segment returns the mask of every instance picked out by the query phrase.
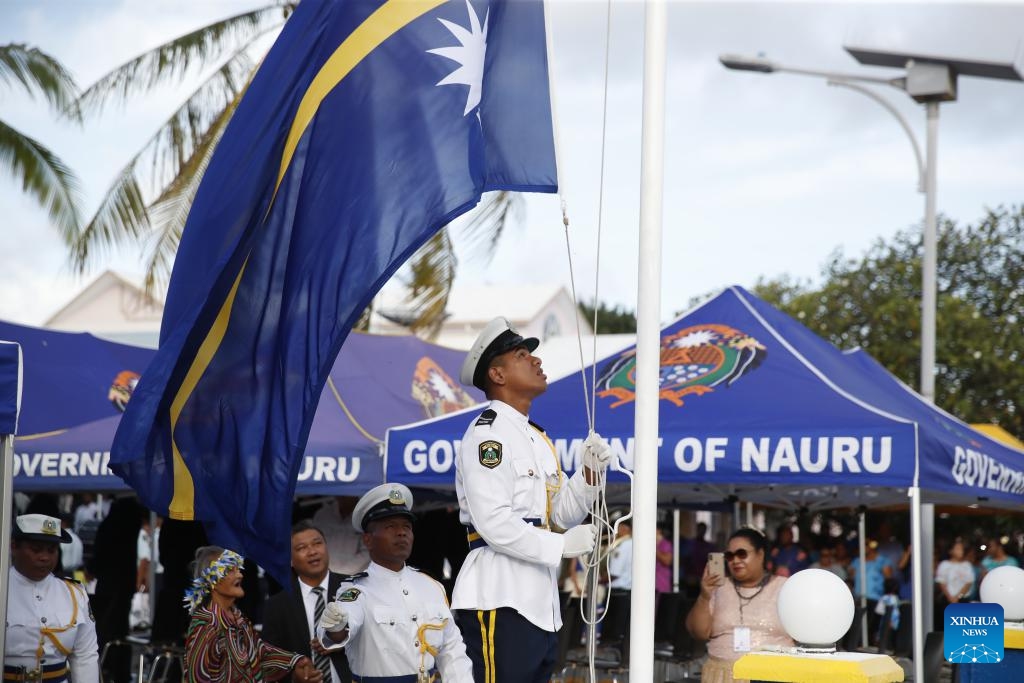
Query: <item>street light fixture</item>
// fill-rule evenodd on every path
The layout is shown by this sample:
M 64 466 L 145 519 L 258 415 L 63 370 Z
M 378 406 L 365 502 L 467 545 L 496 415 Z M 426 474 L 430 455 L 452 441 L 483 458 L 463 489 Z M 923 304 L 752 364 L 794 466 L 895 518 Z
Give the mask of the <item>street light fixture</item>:
M 1017 81 L 1024 80 L 1016 61 L 1002 62 L 969 59 L 940 55 L 844 46 L 847 52 L 863 65 L 905 69 L 902 75 L 888 78 L 857 74 L 848 74 L 785 66 L 761 56 L 749 57 L 732 54 L 722 54 L 719 61 L 728 69 L 766 73 L 788 73 L 825 78 L 830 85 L 842 86 L 867 95 L 880 104 L 898 120 L 913 144 L 919 174 L 918 190 L 925 194 L 925 220 L 923 239 L 922 271 L 921 394 L 930 402 L 934 402 L 936 289 L 937 253 L 936 203 L 937 144 L 939 103 L 957 100 L 957 81 L 959 75 Z M 932 624 L 932 594 L 922 588 L 932 586 L 931 563 L 925 561 L 927 553 L 915 553 L 913 573 L 915 615 L 914 624 L 914 654 L 915 680 L 923 680 L 923 623 Z M 864 82 L 891 86 L 901 90 L 926 107 L 926 158 L 922 161 L 916 137 L 903 116 L 881 95 L 859 84 Z M 932 505 L 921 505 L 919 488 L 915 486 L 909 491 L 912 501 L 912 545 L 917 548 L 934 547 L 934 511 Z

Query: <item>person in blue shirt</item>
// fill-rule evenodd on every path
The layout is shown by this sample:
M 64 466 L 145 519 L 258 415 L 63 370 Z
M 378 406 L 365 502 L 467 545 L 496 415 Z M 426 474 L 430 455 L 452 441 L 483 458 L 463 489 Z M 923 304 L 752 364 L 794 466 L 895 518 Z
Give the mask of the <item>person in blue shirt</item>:
M 854 596 L 859 599 L 863 594 L 867 599 L 867 605 L 870 634 L 877 634 L 879 617 L 875 611 L 877 603 L 885 593 L 885 580 L 893 577 L 894 568 L 888 558 L 879 554 L 877 540 L 869 539 L 866 545 L 866 550 L 864 566 L 866 577 L 866 583 L 862 585 L 861 566 L 861 557 L 856 557 L 850 564 L 850 571 L 854 578 Z
M 794 542 L 792 527 L 788 523 L 778 527 L 775 546 L 771 551 L 770 556 L 774 575 L 787 577 L 810 566 L 810 558 L 806 550 Z
M 986 574 L 993 569 L 1002 566 L 1008 566 L 1019 567 L 1020 563 L 1016 558 L 1008 554 L 1006 550 L 1006 546 L 1000 538 L 991 538 L 988 543 L 986 549 L 986 555 L 982 560 L 983 569 Z

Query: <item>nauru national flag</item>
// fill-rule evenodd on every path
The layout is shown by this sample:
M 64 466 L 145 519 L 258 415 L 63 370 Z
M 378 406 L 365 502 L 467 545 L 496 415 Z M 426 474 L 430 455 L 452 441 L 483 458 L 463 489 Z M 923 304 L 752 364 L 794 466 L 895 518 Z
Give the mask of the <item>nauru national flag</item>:
M 111 468 L 131 485 L 150 509 L 173 518 L 203 520 L 211 540 L 250 557 L 282 581 L 288 575 L 290 515 L 296 479 L 316 404 L 329 370 L 349 330 L 377 291 L 411 254 L 445 224 L 477 204 L 484 190 L 557 191 L 543 6 L 535 0 L 423 0 L 301 0 L 249 87 L 206 171 L 185 228 L 168 291 L 159 351 L 133 394 L 112 447 Z

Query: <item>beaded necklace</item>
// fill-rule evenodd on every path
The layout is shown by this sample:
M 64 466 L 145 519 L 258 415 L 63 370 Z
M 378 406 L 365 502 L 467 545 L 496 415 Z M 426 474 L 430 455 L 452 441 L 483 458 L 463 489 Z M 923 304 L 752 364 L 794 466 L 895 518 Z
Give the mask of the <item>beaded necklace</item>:
M 739 603 L 740 624 L 745 626 L 744 619 L 744 608 L 748 605 L 763 591 L 770 579 L 770 574 L 765 574 L 762 578 L 755 592 L 749 596 L 744 596 L 740 591 L 740 585 L 735 579 L 731 580 L 737 596 Z

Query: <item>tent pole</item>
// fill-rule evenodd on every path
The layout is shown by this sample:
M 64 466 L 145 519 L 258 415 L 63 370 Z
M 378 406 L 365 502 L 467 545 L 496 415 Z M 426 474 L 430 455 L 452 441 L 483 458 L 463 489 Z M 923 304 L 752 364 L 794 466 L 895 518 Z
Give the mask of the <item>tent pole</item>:
M 654 591 L 659 441 L 659 396 L 661 280 L 665 109 L 667 34 L 667 9 L 665 0 L 650 0 L 645 5 L 638 274 L 637 311 L 635 444 L 636 448 L 633 501 L 634 527 L 630 646 L 630 679 L 637 681 L 653 681 L 655 595 Z
M 680 556 L 680 510 L 676 507 L 673 511 L 673 553 L 672 576 L 672 586 L 673 592 L 679 592 Z
M 922 616 L 925 633 L 931 632 L 934 628 L 935 621 L 934 606 L 934 568 L 933 557 L 935 546 L 935 529 L 934 504 L 922 503 L 920 507 L 920 545 L 915 547 L 913 552 L 921 558 L 922 594 Z M 920 554 L 916 551 L 920 546 Z
M 752 528 L 754 527 L 753 510 L 753 503 L 749 500 L 746 504 L 746 525 Z
M 859 565 L 858 569 L 860 576 L 860 585 L 861 589 L 859 598 L 861 609 L 861 645 L 866 648 L 869 643 L 867 605 L 867 597 L 866 593 L 867 589 L 866 550 L 866 514 L 863 507 L 859 510 L 858 519 L 859 553 Z
M 925 565 L 930 566 L 930 553 L 923 552 L 922 535 L 922 513 L 921 492 L 920 487 L 911 487 L 909 491 L 911 503 L 911 559 L 912 575 L 913 651 L 914 681 L 924 681 L 924 627 L 925 623 L 924 596 L 924 584 L 923 580 Z
M 150 630 L 152 634 L 153 621 L 155 616 L 157 597 L 155 589 L 156 585 L 157 553 L 157 514 L 150 510 L 149 521 L 150 526 L 149 541 L 150 560 L 146 579 L 149 594 L 150 620 Z
M 2 473 L 2 483 L 0 483 L 0 574 L 4 588 L 0 592 L 0 623 L 6 623 L 8 600 L 7 588 L 8 584 L 11 543 L 11 527 L 14 510 L 13 493 L 13 435 L 3 435 L 0 447 L 0 473 Z M 0 653 L 5 652 L 5 643 L 6 629 L 0 629 Z

